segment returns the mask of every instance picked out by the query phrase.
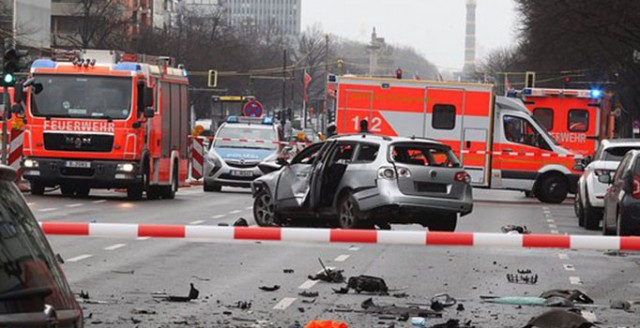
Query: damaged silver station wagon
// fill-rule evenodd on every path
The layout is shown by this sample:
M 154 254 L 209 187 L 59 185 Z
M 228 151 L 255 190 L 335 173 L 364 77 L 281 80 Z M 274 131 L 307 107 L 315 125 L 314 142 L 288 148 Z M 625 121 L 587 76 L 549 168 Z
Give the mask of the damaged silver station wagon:
M 395 223 L 419 224 L 431 230 L 454 231 L 457 223 L 458 215 L 463 216 L 472 212 L 473 204 L 470 177 L 464 170 L 449 146 L 427 139 L 390 137 L 366 134 L 333 137 L 326 141 L 314 144 L 301 151 L 290 162 L 278 160 L 277 165 L 262 163 L 261 170 L 272 172 L 254 180 L 252 184 L 254 218 L 258 225 L 264 226 L 301 224 L 338 227 L 346 229 L 378 227 L 385 230 Z

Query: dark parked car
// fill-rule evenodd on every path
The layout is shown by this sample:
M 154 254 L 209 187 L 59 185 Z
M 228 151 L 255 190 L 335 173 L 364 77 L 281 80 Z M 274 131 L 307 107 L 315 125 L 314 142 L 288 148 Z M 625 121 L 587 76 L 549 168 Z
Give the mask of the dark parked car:
M 20 192 L 13 182 L 16 177 L 15 171 L 6 166 L 0 165 L 0 327 L 42 327 L 77 328 L 83 326 L 82 310 L 77 303 L 68 285 L 65 277 L 45 237 Z
M 613 177 L 607 174 L 599 176 L 599 181 L 611 184 L 605 196 L 603 223 L 603 234 L 608 235 L 616 234 L 621 236 L 628 235 L 640 235 L 640 151 L 636 150 L 632 150 L 627 153 L 621 162 Z
M 314 220 L 325 226 L 337 226 L 341 228 L 370 228 L 374 225 L 387 229 L 391 223 L 417 223 L 434 230 L 455 231 L 458 216 L 470 213 L 473 207 L 470 177 L 464 170 L 449 146 L 433 140 L 410 138 L 400 138 L 363 134 L 331 138 L 327 141 L 311 145 L 295 156 L 290 163 L 282 162 L 283 168 L 254 180 L 252 186 L 254 198 L 254 217 L 258 225 L 266 226 L 297 221 L 308 223 Z

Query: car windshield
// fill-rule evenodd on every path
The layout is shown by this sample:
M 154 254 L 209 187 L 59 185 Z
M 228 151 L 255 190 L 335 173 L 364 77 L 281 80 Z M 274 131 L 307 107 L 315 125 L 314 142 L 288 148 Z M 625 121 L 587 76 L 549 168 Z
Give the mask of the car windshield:
M 537 130 L 542 132 L 554 145 L 559 146 L 560 146 L 559 142 L 556 140 L 540 121 L 536 116 L 532 115 L 531 118 L 537 123 L 538 127 L 538 129 Z
M 53 306 L 58 309 L 68 309 L 72 306 L 66 301 L 70 294 L 68 290 L 47 242 L 42 234 L 21 195 L 11 182 L 0 181 L 0 317 L 5 314 L 42 311 L 45 303 Z
M 32 94 L 31 101 L 31 111 L 34 116 L 45 117 L 70 118 L 101 119 L 125 119 L 129 117 L 132 110 L 132 78 L 83 75 L 35 75 L 36 82 L 43 84 L 43 91 L 38 94 Z
M 611 161 L 620 162 L 626 154 L 628 151 L 640 149 L 640 146 L 633 147 L 631 146 L 619 146 L 615 147 L 609 147 L 604 150 L 603 155 L 601 160 L 606 161 Z
M 277 138 L 277 132 L 273 129 L 260 126 L 256 127 L 244 125 L 227 124 L 218 131 L 216 135 L 213 147 L 218 148 L 241 148 L 264 149 L 278 149 Z
M 391 146 L 390 156 L 392 161 L 399 163 L 424 166 L 449 167 L 460 167 L 460 163 L 451 149 L 442 146 L 438 146 L 421 144 L 399 144 Z

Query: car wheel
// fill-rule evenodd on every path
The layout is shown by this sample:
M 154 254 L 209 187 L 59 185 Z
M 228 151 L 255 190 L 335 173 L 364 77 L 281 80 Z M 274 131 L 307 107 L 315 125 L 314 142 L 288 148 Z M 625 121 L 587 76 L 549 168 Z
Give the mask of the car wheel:
M 526 198 L 535 198 L 535 194 L 533 190 L 529 191 L 525 191 L 524 193 Z
M 203 183 L 203 190 L 206 192 L 220 192 L 222 186 L 218 184 L 210 183 L 212 184 L 207 183 L 206 180 Z
M 253 207 L 253 211 L 254 219 L 259 226 L 277 226 L 279 222 L 274 210 L 274 202 L 269 192 L 263 189 L 256 194 L 254 201 Z
M 541 201 L 546 203 L 550 203 L 557 204 L 562 203 L 566 199 L 568 192 L 569 187 L 565 177 L 558 175 L 554 174 L 548 176 L 541 181 L 535 193 L 536 197 Z
M 348 193 L 342 197 L 338 203 L 338 224 L 339 228 L 346 229 L 353 229 L 368 228 L 363 219 L 362 218 L 362 214 L 359 209 L 357 204 L 351 193 Z
M 581 208 L 580 193 L 578 192 L 577 191 L 574 197 L 574 213 L 577 218 L 580 218 L 581 214 Z M 582 227 L 582 224 L 581 225 Z
M 423 226 L 425 226 L 431 231 L 446 231 L 451 232 L 455 231 L 457 224 L 457 213 L 450 213 L 452 214 L 439 215 L 428 218 L 424 223 Z
M 30 186 L 31 194 L 40 196 L 44 194 L 45 190 L 45 188 L 44 184 L 40 182 L 32 181 L 31 183 L 30 181 Z
M 627 236 L 631 235 L 631 232 L 628 226 L 628 222 L 624 221 L 620 210 L 618 210 L 616 217 L 616 235 L 619 236 Z
M 586 204 L 583 213 L 583 222 L 584 227 L 588 230 L 598 230 L 600 221 L 602 218 L 602 212 L 591 207 L 590 203 L 588 199 L 585 200 Z

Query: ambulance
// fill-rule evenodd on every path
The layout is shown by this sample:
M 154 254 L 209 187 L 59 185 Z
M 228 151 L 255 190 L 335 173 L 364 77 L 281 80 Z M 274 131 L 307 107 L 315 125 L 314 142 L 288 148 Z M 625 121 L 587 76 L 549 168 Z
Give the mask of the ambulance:
M 610 119 L 610 98 L 598 89 L 587 90 L 575 89 L 525 88 L 518 94 L 527 108 L 541 125 L 550 132 L 561 145 L 577 154 L 585 156 L 592 155 L 598 145 L 598 141 L 607 138 L 607 132 L 609 128 L 608 119 Z
M 92 188 L 125 188 L 129 199 L 140 199 L 145 192 L 148 199 L 173 199 L 180 183 L 187 179 L 189 122 L 188 91 L 189 81 L 185 69 L 173 65 L 170 57 L 156 57 L 102 50 L 83 50 L 50 59 L 38 59 L 31 65 L 30 76 L 36 85 L 41 86 L 41 92 L 26 92 L 26 126 L 24 148 L 23 175 L 30 182 L 32 194 L 42 195 L 47 187 L 59 187 L 63 195 L 86 197 Z
M 574 192 L 579 172 L 572 170 L 575 163 L 574 154 L 559 144 L 535 119 L 519 99 L 494 96 L 493 85 L 359 77 L 353 76 L 329 76 L 330 89 L 336 89 L 336 127 L 339 134 L 360 134 L 361 120 L 367 120 L 369 133 L 393 136 L 434 139 L 450 146 L 463 163 L 472 180 L 474 186 L 495 189 L 506 189 L 533 192 L 539 200 L 549 203 L 559 203 L 565 200 L 569 192 Z

